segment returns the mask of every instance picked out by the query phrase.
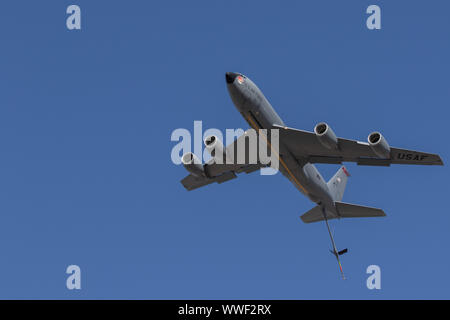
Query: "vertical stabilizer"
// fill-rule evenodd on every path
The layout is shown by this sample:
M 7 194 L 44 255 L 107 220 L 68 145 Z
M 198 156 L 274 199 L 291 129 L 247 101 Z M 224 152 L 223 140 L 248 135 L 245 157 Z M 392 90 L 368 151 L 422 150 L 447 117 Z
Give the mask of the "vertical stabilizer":
M 341 201 L 343 197 L 347 182 L 348 178 L 350 175 L 344 166 L 342 166 L 336 173 L 328 182 L 327 184 L 332 196 L 334 201 Z

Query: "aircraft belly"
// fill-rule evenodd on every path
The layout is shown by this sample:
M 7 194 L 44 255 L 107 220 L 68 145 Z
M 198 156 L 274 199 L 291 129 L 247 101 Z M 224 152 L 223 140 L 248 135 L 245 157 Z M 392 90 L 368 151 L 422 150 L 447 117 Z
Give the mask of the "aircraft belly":
M 280 152 L 279 169 L 282 174 L 289 179 L 294 186 L 301 192 L 310 198 L 311 191 L 307 182 L 306 176 L 305 176 L 301 167 L 297 160 L 292 157 L 287 149 L 280 143 Z
M 278 153 L 279 159 L 279 171 L 302 193 L 315 203 L 325 203 L 331 205 L 328 189 L 326 185 L 323 181 L 316 181 L 316 172 L 318 173 L 314 166 L 301 159 L 296 159 L 285 145 L 280 140 Z M 261 100 L 248 99 L 245 96 L 238 105 L 237 101 L 234 101 L 236 105 L 243 115 L 246 121 L 255 129 L 271 129 L 273 124 L 283 124 L 282 120 L 275 112 L 270 104 L 265 99 Z
M 294 186 L 301 192 L 307 196 L 310 200 L 316 203 L 321 203 L 334 212 L 334 207 L 332 199 L 329 193 L 328 187 L 326 183 L 313 165 L 309 163 L 299 163 L 289 152 L 283 145 L 280 145 L 280 158 L 279 169 L 282 174 L 289 179 Z

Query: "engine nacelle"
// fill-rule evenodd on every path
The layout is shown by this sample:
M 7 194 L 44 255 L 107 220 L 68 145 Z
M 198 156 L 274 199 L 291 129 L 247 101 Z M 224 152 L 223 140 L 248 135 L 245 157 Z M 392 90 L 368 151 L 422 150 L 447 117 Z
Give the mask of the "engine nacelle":
M 188 152 L 182 156 L 181 160 L 186 170 L 193 174 L 193 175 L 198 177 L 206 175 L 205 174 L 203 165 L 200 162 L 197 156 L 193 153 L 192 152 Z
M 314 129 L 316 136 L 321 144 L 328 149 L 337 149 L 338 147 L 338 140 L 335 134 L 331 128 L 324 122 L 317 124 Z
M 207 150 L 218 164 L 223 164 L 227 163 L 227 158 L 226 149 L 221 141 L 217 136 L 212 135 L 207 137 L 206 137 L 204 141 L 204 144 Z
M 390 157 L 390 147 L 388 143 L 384 137 L 382 136 L 380 132 L 372 132 L 368 137 L 368 142 L 371 148 L 376 155 L 382 158 L 389 159 Z

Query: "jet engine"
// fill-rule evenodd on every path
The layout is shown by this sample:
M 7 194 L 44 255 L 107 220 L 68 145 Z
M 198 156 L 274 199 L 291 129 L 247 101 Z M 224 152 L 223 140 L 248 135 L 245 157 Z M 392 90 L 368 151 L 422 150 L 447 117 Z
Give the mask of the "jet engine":
M 314 129 L 316 136 L 321 144 L 328 149 L 337 149 L 338 147 L 338 141 L 336 136 L 332 129 L 324 122 L 317 124 Z
M 221 141 L 217 136 L 211 135 L 207 137 L 206 137 L 204 141 L 205 146 L 208 151 L 214 159 L 216 163 L 221 164 L 225 164 L 227 160 L 226 149 Z
M 371 148 L 376 155 L 382 158 L 386 158 L 386 159 L 390 158 L 390 147 L 388 143 L 384 137 L 382 136 L 380 132 L 372 132 L 368 137 L 368 141 Z
M 198 177 L 203 176 L 205 175 L 204 168 L 202 164 L 200 162 L 198 158 L 194 153 L 190 152 L 188 152 L 182 156 L 182 161 L 183 165 L 186 169 L 188 171 L 193 174 L 193 175 Z

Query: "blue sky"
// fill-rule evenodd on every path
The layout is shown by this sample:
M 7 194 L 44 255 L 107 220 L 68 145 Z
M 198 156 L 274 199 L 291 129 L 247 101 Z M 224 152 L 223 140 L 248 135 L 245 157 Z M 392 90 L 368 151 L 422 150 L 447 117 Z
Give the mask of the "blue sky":
M 203 120 L 203 128 L 248 128 L 228 97 L 224 79 L 225 71 L 240 71 L 256 82 L 288 126 L 311 130 L 318 121 L 327 121 L 338 136 L 363 140 L 374 130 L 380 130 L 392 146 L 439 153 L 448 165 L 449 76 L 450 72 L 449 3 L 442 1 L 283 1 L 3 1 L 0 7 L 1 52 L 0 71 L 0 298 L 119 299 L 345 299 L 450 298 L 449 252 L 448 167 L 361 167 L 347 163 L 351 175 L 344 198 L 346 202 L 383 208 L 387 214 L 385 219 L 332 221 L 338 247 L 350 249 L 341 261 L 349 280 L 341 281 L 324 223 L 304 225 L 298 217 L 314 205 L 281 176 L 244 175 L 228 183 L 188 192 L 178 183 L 186 174 L 184 168 L 171 164 L 171 132 L 177 128 L 193 129 L 193 120 Z M 82 9 L 82 31 L 66 30 L 66 7 L 77 3 Z M 382 30 L 368 31 L 365 10 L 371 3 L 382 6 Z M 65 286 L 67 265 L 80 265 L 82 273 L 82 290 L 68 291 Z M 372 264 L 381 266 L 381 290 L 366 289 L 366 267 Z M 323 165 L 318 167 L 327 180 L 339 166 Z

